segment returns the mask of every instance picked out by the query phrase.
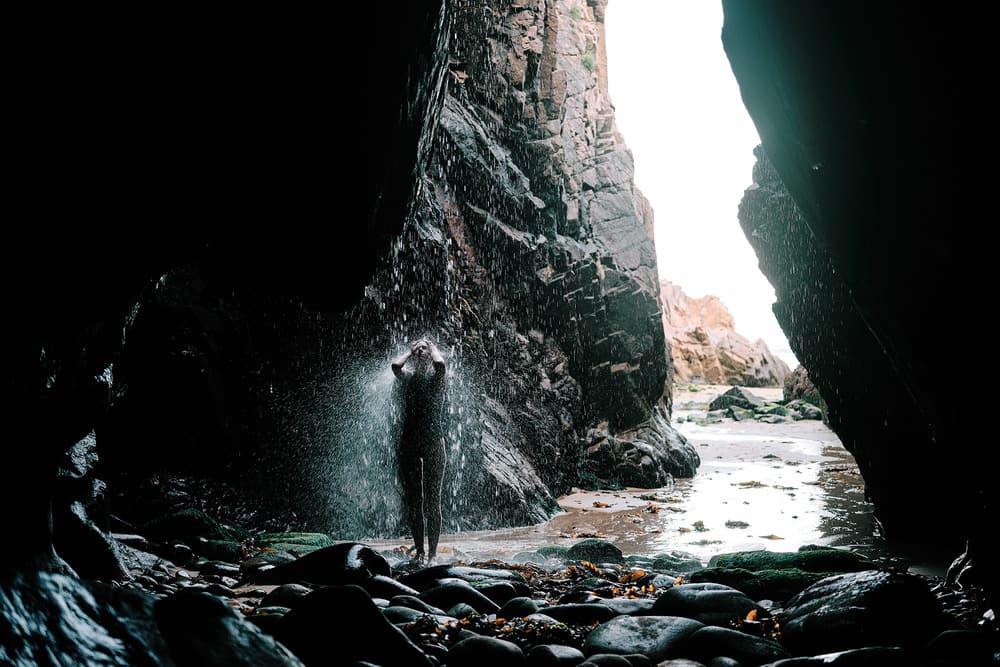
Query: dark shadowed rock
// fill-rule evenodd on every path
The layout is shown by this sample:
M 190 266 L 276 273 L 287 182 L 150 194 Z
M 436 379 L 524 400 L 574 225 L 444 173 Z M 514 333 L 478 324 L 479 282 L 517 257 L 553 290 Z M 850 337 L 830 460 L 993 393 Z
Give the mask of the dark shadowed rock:
M 671 484 L 674 476 L 687 478 L 694 475 L 700 462 L 700 457 L 686 438 L 668 425 L 661 415 L 657 414 L 644 428 L 612 435 L 604 429 L 588 429 L 581 467 L 582 474 L 596 481 L 597 486 L 634 486 L 642 488 L 657 488 Z
M 580 665 L 583 667 L 633 667 L 631 662 L 623 656 L 612 654 L 597 654 L 586 657 L 588 658 Z
M 156 602 L 154 610 L 157 625 L 169 647 L 170 653 L 178 665 L 221 665 L 275 667 L 302 664 L 288 649 L 263 632 L 255 625 L 248 623 L 220 599 L 208 593 L 182 591 Z
M 535 550 L 545 558 L 556 558 L 561 559 L 565 558 L 565 555 L 569 548 L 561 545 L 544 545 Z
M 461 602 L 446 610 L 448 615 L 460 619 L 479 614 L 471 605 Z
M 780 618 L 783 644 L 796 654 L 833 652 L 872 646 L 896 646 L 909 647 L 922 645 L 946 628 L 941 608 L 923 580 L 911 574 L 877 571 L 865 571 L 828 577 L 815 583 L 790 600 Z
M 743 618 L 752 610 L 758 609 L 758 605 L 744 593 L 725 585 L 712 583 L 693 583 L 675 586 L 664 591 L 654 604 L 651 613 L 659 615 L 680 616 L 697 620 L 705 624 L 727 626 L 731 621 Z
M 817 581 L 837 573 L 829 572 L 809 572 L 796 568 L 752 571 L 738 568 L 713 568 L 700 569 L 690 574 L 688 579 L 693 583 L 711 582 L 733 587 L 755 600 L 765 599 L 780 600 L 787 600 Z
M 599 626 L 588 634 L 585 640 L 583 650 L 585 654 L 610 653 L 621 655 L 635 653 L 640 653 L 649 657 L 653 661 L 682 656 L 681 648 L 685 639 L 705 625 L 692 619 L 670 616 L 649 616 L 639 617 L 619 616 Z
M 35 572 L 25 575 L 0 575 L 0 663 L 17 667 L 33 667 L 53 663 L 53 655 L 64 665 L 96 665 L 111 667 L 129 667 L 137 665 L 153 667 L 170 667 L 173 663 L 166 644 L 153 619 L 153 597 L 145 593 L 113 588 L 97 584 L 85 585 L 75 578 L 48 572 Z
M 815 405 L 800 399 L 796 399 L 786 403 L 785 407 L 789 414 L 795 419 L 816 420 L 824 420 L 824 415 L 821 409 Z
M 257 583 L 277 584 L 301 582 L 320 585 L 336 585 L 361 584 L 375 575 L 391 576 L 391 569 L 384 557 L 366 545 L 354 542 L 346 542 L 318 549 L 292 562 L 282 564 L 266 570 L 259 570 L 254 577 Z
M 565 554 L 565 560 L 570 561 L 588 561 L 596 564 L 603 563 L 624 563 L 624 558 L 621 549 L 606 540 L 592 538 L 588 538 L 573 544 Z
M 733 386 L 725 392 L 712 400 L 709 405 L 709 410 L 722 410 L 732 406 L 747 409 L 759 408 L 764 406 L 765 401 L 748 390 L 742 387 L 737 386 Z
M 234 563 L 242 561 L 244 556 L 244 552 L 241 544 L 235 541 L 217 540 L 212 540 L 204 538 L 200 538 L 191 541 L 189 545 L 198 556 L 211 560 L 222 561 Z
M 263 597 L 260 602 L 260 607 L 276 606 L 293 607 L 313 590 L 300 584 L 289 583 L 291 584 L 282 584 Z
M 437 565 L 429 567 L 422 568 L 414 572 L 402 575 L 398 579 L 399 582 L 418 591 L 422 591 L 432 587 L 436 586 L 441 579 L 454 578 L 462 578 L 454 576 L 450 571 L 453 567 L 449 565 Z
M 235 578 L 240 576 L 241 571 L 240 566 L 233 563 L 213 560 L 211 561 L 203 561 L 196 564 L 197 568 L 203 576 L 214 575 L 218 576 Z
M 106 483 L 94 475 L 98 459 L 96 436 L 93 431 L 72 445 L 63 457 L 56 478 L 53 500 L 52 535 L 57 552 L 80 577 L 106 581 L 128 579 L 127 564 L 123 562 L 124 556 L 118 542 L 98 526 L 97 522 L 107 527 Z
M 439 580 L 450 578 L 457 578 L 472 583 L 483 583 L 501 580 L 505 580 L 515 584 L 524 584 L 524 577 L 516 571 L 499 568 L 487 568 L 449 565 L 445 564 L 420 569 L 415 572 L 400 577 L 399 582 L 420 591 L 435 586 Z
M 634 615 L 634 616 L 651 614 L 656 600 L 649 598 L 638 598 L 634 599 L 622 598 L 599 598 L 595 603 L 611 608 L 616 615 Z
M 627 654 L 619 657 L 624 658 L 629 663 L 631 667 L 653 667 L 654 664 L 650 658 L 642 654 L 635 653 L 637 654 Z M 591 656 L 588 660 L 592 659 L 597 656 Z
M 474 584 L 474 588 L 497 604 L 502 605 L 513 598 L 527 594 L 530 594 L 530 590 L 522 584 L 522 587 L 516 587 L 513 583 L 506 581 L 493 581 Z
M 133 548 L 123 544 L 119 544 L 117 550 L 126 569 L 144 571 L 159 566 L 165 566 L 169 563 L 175 565 L 184 565 L 193 558 L 193 553 L 188 547 L 183 548 L 187 551 L 175 555 L 169 561 L 153 553 L 143 550 Z
M 400 606 L 391 606 L 381 609 L 383 615 L 391 624 L 398 625 L 414 622 L 429 614 L 426 611 L 409 606 L 398 605 Z
M 364 580 L 359 584 L 374 598 L 383 598 L 390 599 L 395 596 L 404 595 L 414 596 L 418 595 L 418 591 L 401 583 L 397 580 L 391 577 L 382 574 L 378 574 Z
M 803 366 L 799 365 L 785 378 L 783 385 L 783 400 L 788 403 L 798 400 L 820 407 L 825 406 L 825 401 L 809 377 L 808 372 Z
M 975 155 L 961 175 L 936 169 L 956 145 L 973 145 L 988 133 L 987 93 L 973 83 L 997 67 L 984 47 L 993 31 L 990 20 L 979 20 L 970 39 L 968 16 L 958 10 L 929 14 L 867 3 L 753 4 L 724 0 L 723 45 L 764 147 L 739 210 L 741 226 L 776 294 L 773 310 L 793 350 L 828 403 L 830 423 L 857 461 L 887 540 L 934 542 L 958 553 L 968 538 L 987 563 L 996 561 L 991 547 L 999 504 L 994 467 L 980 464 L 992 450 L 979 439 L 974 421 L 964 417 L 967 407 L 949 399 L 954 375 L 952 365 L 932 363 L 927 353 L 941 340 L 919 305 L 947 302 L 951 312 L 973 312 L 991 291 L 982 277 L 991 253 L 970 243 L 964 234 L 935 234 L 933 220 L 976 219 L 994 207 L 988 189 L 994 149 Z M 930 485 L 919 483 L 941 452 L 948 452 L 949 467 L 967 472 Z M 914 293 L 911 281 L 926 275 L 928 256 L 948 281 Z M 976 98 L 956 108 L 955 91 L 966 90 Z M 1000 577 L 994 567 L 988 588 L 1000 596 Z M 928 128 L 940 128 L 944 142 L 926 141 Z M 927 221 L 917 232 L 913 220 Z M 960 71 L 964 83 L 951 78 Z
M 588 625 L 606 622 L 620 614 L 608 606 L 598 603 L 570 603 L 550 606 L 544 609 L 546 614 L 564 623 L 572 625 Z
M 692 572 L 703 568 L 704 564 L 697 559 L 671 555 L 672 554 L 662 554 L 655 557 L 650 567 L 655 570 L 660 571 L 664 571 L 675 575 Z
M 448 654 L 448 667 L 514 667 L 527 664 L 526 657 L 522 649 L 515 644 L 504 640 L 484 636 L 466 639 L 458 642 L 452 646 Z
M 428 604 L 419 598 L 412 595 L 397 595 L 389 600 L 390 606 L 398 606 L 405 607 L 425 613 L 437 615 L 444 615 L 444 610 Z
M 290 649 L 307 665 L 326 665 L 337 659 L 345 663 L 357 660 L 365 660 L 381 665 L 413 665 L 423 667 L 432 667 L 432 663 L 423 652 L 385 618 L 364 590 L 354 585 L 322 587 L 304 598 L 277 625 L 275 637 Z
M 480 613 L 494 613 L 499 610 L 499 606 L 468 583 L 460 579 L 450 579 L 441 581 L 434 587 L 420 593 L 419 598 L 429 604 L 444 609 L 449 609 L 457 604 L 462 603 L 468 604 Z
M 188 508 L 157 517 L 148 522 L 143 529 L 143 534 L 153 539 L 160 541 L 177 540 L 187 542 L 195 542 L 199 538 L 228 541 L 238 541 L 235 534 L 224 527 L 219 522 L 202 511 L 195 508 Z
M 728 628 L 718 627 L 705 627 L 695 632 L 686 640 L 684 649 L 687 655 L 706 662 L 717 656 L 730 657 L 749 667 L 753 667 L 785 658 L 791 655 L 784 647 L 773 641 Z
M 920 653 L 928 664 L 928 667 L 944 667 L 952 663 L 974 665 L 988 665 L 995 652 L 1000 654 L 1000 637 L 995 633 L 989 634 L 980 631 L 955 629 L 942 632 L 932 639 Z
M 328 535 L 324 533 L 296 532 L 283 532 L 281 533 L 264 533 L 254 537 L 254 542 L 257 546 L 281 550 L 291 550 L 295 547 L 305 547 L 311 550 L 335 545 L 335 541 Z
M 281 620 L 285 614 L 272 611 L 267 611 L 259 610 L 246 617 L 247 622 L 253 624 L 263 632 L 273 637 Z M 283 609 L 279 607 L 270 609 Z
M 97 526 L 90 516 L 83 502 L 74 500 L 67 505 L 59 505 L 54 508 L 53 517 L 53 535 L 58 552 L 74 570 L 81 577 L 106 581 L 128 579 L 125 560 L 122 550 L 114 540 Z
M 708 661 L 705 667 L 743 667 L 742 663 L 730 657 L 718 656 Z M 676 667 L 683 667 L 679 665 Z
M 820 548 L 794 552 L 776 552 L 764 550 L 737 552 L 716 555 L 709 560 L 708 566 L 715 568 L 737 568 L 754 571 L 795 568 L 809 572 L 853 572 L 872 568 L 872 563 L 856 553 L 840 549 Z
M 528 654 L 528 666 L 533 667 L 575 667 L 584 660 L 584 654 L 578 649 L 574 647 L 555 644 L 542 644 L 532 647 Z
M 928 664 L 924 662 L 915 653 L 896 647 L 872 647 L 833 653 L 829 653 L 810 657 L 790 658 L 771 663 L 766 667 L 914 667 L 918 666 L 923 667 Z M 951 667 L 974 667 L 974 664 L 967 664 L 959 662 L 945 662 Z
M 531 615 L 539 611 L 539 606 L 535 601 L 528 597 L 516 597 L 506 601 L 497 613 L 497 617 L 510 618 L 519 618 Z M 545 614 L 551 616 L 549 613 L 552 607 L 545 607 Z

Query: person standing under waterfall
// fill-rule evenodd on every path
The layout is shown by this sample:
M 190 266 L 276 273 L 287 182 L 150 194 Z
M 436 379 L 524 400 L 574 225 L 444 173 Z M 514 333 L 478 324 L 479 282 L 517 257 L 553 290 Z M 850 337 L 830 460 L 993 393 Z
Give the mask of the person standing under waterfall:
M 427 563 L 435 559 L 442 521 L 441 500 L 443 474 L 446 462 L 444 431 L 444 419 L 446 384 L 446 365 L 443 357 L 435 345 L 428 338 L 422 338 L 414 343 L 409 351 L 404 352 L 391 362 L 402 396 L 402 427 L 397 453 L 399 475 L 403 491 L 405 509 L 415 544 L 415 561 L 424 562 L 424 535 L 425 521 L 428 546 Z

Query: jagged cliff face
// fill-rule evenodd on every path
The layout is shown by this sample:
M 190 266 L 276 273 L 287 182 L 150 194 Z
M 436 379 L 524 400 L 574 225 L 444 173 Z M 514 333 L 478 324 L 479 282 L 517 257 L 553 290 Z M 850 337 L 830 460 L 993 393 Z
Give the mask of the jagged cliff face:
M 696 298 L 689 297 L 680 286 L 664 280 L 660 283 L 664 328 L 672 356 L 676 380 L 748 386 L 782 386 L 791 369 L 772 353 L 762 339 L 753 343 L 736 332 L 734 320 L 719 298 L 713 295 Z
M 775 311 L 791 345 L 830 407 L 830 422 L 857 459 L 888 537 L 950 546 L 971 538 L 972 552 L 988 563 L 993 559 L 988 526 L 995 525 L 997 502 L 994 468 L 982 461 L 995 458 L 952 393 L 956 367 L 937 358 L 937 325 L 927 318 L 935 302 L 948 301 L 950 313 L 976 313 L 984 294 L 986 260 L 974 221 L 991 218 L 995 145 L 991 107 L 981 81 L 996 72 L 989 18 L 947 9 L 935 13 L 870 3 L 751 3 L 724 1 L 723 41 L 747 107 L 759 131 L 764 150 L 754 171 L 754 183 L 741 206 L 741 223 L 778 295 Z M 986 564 L 983 574 L 997 592 L 996 568 Z M 948 470 L 927 484 L 928 469 Z
M 603 2 L 468 2 L 457 7 L 449 92 L 442 114 L 437 153 L 413 232 L 428 249 L 400 252 L 395 267 L 412 266 L 428 253 L 440 255 L 452 270 L 440 286 L 442 317 L 463 361 L 486 389 L 480 392 L 506 411 L 481 418 L 487 432 L 505 434 L 504 446 L 521 453 L 547 489 L 557 493 L 579 484 L 629 484 L 658 486 L 674 475 L 691 476 L 699 463 L 696 453 L 668 424 L 670 363 L 661 327 L 651 208 L 633 184 L 632 157 L 616 128 L 605 79 Z M 489 449 L 491 439 L 474 435 L 472 448 Z M 392 280 L 387 278 L 377 294 L 386 294 Z
M 452 59 L 452 84 L 442 119 L 442 150 L 449 198 L 457 207 L 447 224 L 466 241 L 464 257 L 496 278 L 496 287 L 522 325 L 537 326 L 558 340 L 583 388 L 587 422 L 607 421 L 612 429 L 627 429 L 647 420 L 662 395 L 669 366 L 658 325 L 657 274 L 649 205 L 634 186 L 632 157 L 616 127 L 607 91 L 602 2 L 565 1 L 468 2 L 456 9 L 457 30 Z
M 565 402 L 575 435 L 556 446 L 563 461 L 579 461 L 581 442 L 583 483 L 615 483 L 658 486 L 674 475 L 691 476 L 698 465 L 697 455 L 668 424 L 670 363 L 661 326 L 651 207 L 634 185 L 632 157 L 616 127 L 607 88 L 603 14 L 605 2 L 473 2 L 457 9 L 456 20 L 462 27 L 453 46 L 451 87 L 441 123 L 442 178 L 434 182 L 458 266 L 465 266 L 469 300 L 487 317 L 465 322 L 463 336 L 476 336 L 495 317 L 510 322 L 515 330 L 535 329 L 567 356 L 564 370 L 579 385 L 579 402 Z M 567 471 L 567 466 L 541 465 L 542 475 L 556 488 L 580 482 L 581 467 L 570 465 L 571 475 L 553 479 L 552 470 Z M 552 448 L 540 442 L 529 445 L 529 452 Z
M 357 303 L 341 314 L 281 294 L 259 293 L 208 264 L 173 270 L 144 302 L 121 370 L 129 387 L 101 435 L 110 465 L 131 486 L 164 466 L 177 476 L 211 473 L 225 481 L 252 485 L 254 500 L 240 502 L 240 515 L 317 527 L 345 537 L 405 533 L 394 455 L 396 434 L 388 359 L 417 336 L 430 335 L 446 353 L 451 379 L 444 521 L 447 530 L 537 523 L 557 511 L 555 496 L 578 484 L 658 485 L 695 472 L 698 456 L 668 424 L 670 358 L 661 328 L 651 209 L 633 184 L 632 158 L 615 126 L 604 74 L 603 3 L 497 2 L 458 3 L 453 7 L 447 96 L 424 95 L 415 102 L 437 105 L 419 118 L 436 120 L 434 131 L 420 135 L 409 216 Z M 162 409 L 199 418 L 159 422 Z M 322 168 L 321 148 L 310 139 L 308 155 Z M 312 247 L 305 257 L 338 251 L 339 245 Z M 294 276 L 309 273 L 309 262 L 289 267 Z M 218 497 L 211 509 L 222 510 L 231 503 Z M 337 135 L 318 131 L 318 138 L 335 141 Z M 137 438 L 155 446 L 136 449 Z M 131 495 L 119 501 L 139 508 Z M 309 201 L 322 202 L 322 187 Z M 312 174 L 310 183 L 331 183 Z

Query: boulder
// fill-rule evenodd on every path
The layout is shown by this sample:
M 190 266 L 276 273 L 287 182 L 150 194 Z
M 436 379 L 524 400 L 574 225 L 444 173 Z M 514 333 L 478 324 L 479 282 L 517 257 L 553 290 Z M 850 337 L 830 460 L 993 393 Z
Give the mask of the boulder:
M 724 410 L 732 406 L 750 410 L 765 406 L 765 401 L 761 398 L 753 394 L 748 390 L 739 386 L 733 386 L 722 394 L 714 398 L 709 405 L 709 410 Z

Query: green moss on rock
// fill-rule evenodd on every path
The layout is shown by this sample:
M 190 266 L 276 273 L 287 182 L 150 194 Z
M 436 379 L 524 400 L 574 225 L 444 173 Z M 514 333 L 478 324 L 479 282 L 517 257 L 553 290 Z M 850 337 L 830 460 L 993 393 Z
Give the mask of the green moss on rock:
M 775 552 L 764 550 L 738 552 L 716 555 L 708 563 L 709 568 L 736 568 L 754 571 L 795 568 L 810 572 L 835 573 L 860 571 L 873 568 L 873 564 L 858 554 L 840 549 L 824 548 L 797 552 Z
M 689 579 L 692 583 L 710 582 L 726 585 L 736 589 L 754 599 L 787 600 L 819 580 L 837 574 L 832 572 L 811 572 L 796 568 L 772 569 L 755 571 L 739 568 L 712 567 L 699 570 L 690 574 Z

